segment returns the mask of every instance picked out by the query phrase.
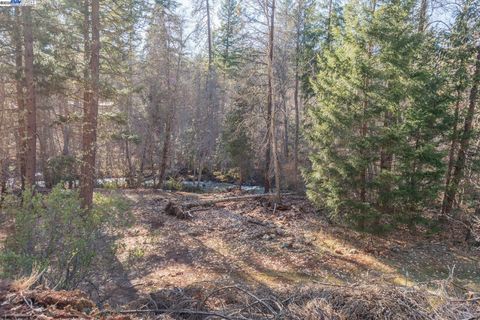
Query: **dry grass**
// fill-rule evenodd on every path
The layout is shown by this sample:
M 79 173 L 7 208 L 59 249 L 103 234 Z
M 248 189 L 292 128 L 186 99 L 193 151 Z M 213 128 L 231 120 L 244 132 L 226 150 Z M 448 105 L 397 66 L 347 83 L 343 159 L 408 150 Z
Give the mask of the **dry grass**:
M 333 319 L 337 320 L 392 319 L 411 319 L 415 320 L 448 319 L 478 319 L 480 315 L 480 303 L 474 299 L 461 299 L 450 296 L 445 289 L 448 283 L 443 282 L 439 286 L 437 291 L 433 292 L 423 287 L 408 288 L 402 287 L 371 285 L 333 286 L 322 284 L 290 290 L 281 294 L 277 294 L 265 289 L 256 291 L 235 285 L 229 286 L 220 286 L 205 282 L 202 286 L 193 286 L 183 289 L 166 290 L 150 295 L 141 302 L 137 309 L 122 312 L 130 314 L 140 314 L 144 316 L 159 313 L 165 314 L 174 319 L 198 320 L 203 319 L 271 319 L 306 320 Z
M 264 287 L 251 287 L 215 282 L 202 282 L 182 288 L 161 289 L 143 296 L 120 309 L 112 310 L 108 307 L 103 310 L 98 310 L 82 291 L 56 291 L 43 288 L 30 289 L 40 275 L 35 274 L 27 279 L 19 280 L 13 283 L 0 282 L 0 316 L 6 319 L 108 319 L 112 320 L 155 319 L 202 320 L 211 319 L 244 320 L 251 319 L 324 320 L 409 319 L 417 320 L 480 319 L 480 296 L 470 293 L 466 295 L 459 293 L 453 278 L 421 286 L 407 287 L 399 287 L 383 284 L 368 285 L 357 284 L 343 285 L 323 283 L 293 287 L 280 292 Z

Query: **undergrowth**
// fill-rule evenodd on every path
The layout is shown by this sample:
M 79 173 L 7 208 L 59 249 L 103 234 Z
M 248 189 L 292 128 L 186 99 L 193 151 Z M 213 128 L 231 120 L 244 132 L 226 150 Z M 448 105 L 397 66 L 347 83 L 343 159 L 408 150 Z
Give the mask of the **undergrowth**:
M 86 281 L 97 256 L 107 250 L 114 250 L 106 241 L 108 231 L 130 220 L 128 214 L 128 204 L 123 198 L 95 193 L 94 202 L 94 207 L 88 212 L 81 207 L 81 202 L 76 191 L 63 189 L 59 184 L 49 193 L 44 195 L 27 190 L 20 197 L 10 196 L 5 199 L 4 206 L 4 212 L 13 225 L 9 231 L 0 256 L 0 276 L 8 278 L 16 278 L 29 275 L 33 272 L 41 272 L 40 282 L 52 287 L 69 289 L 77 287 L 82 281 Z

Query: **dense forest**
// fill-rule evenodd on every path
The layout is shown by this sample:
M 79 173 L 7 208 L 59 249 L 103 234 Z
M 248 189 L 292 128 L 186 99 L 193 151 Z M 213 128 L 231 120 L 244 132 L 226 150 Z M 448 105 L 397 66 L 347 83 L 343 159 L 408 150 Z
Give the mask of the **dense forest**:
M 98 306 L 114 296 L 104 283 L 113 276 L 99 275 L 106 265 L 123 266 L 134 258 L 148 266 L 158 265 L 145 260 L 149 251 L 122 240 L 120 234 L 141 233 L 150 214 L 164 217 L 151 225 L 168 225 L 163 244 L 185 241 L 181 233 L 213 246 L 208 219 L 218 226 L 227 224 L 238 237 L 252 228 L 274 228 L 255 237 L 257 243 L 271 244 L 281 238 L 278 259 L 313 250 L 308 261 L 328 251 L 334 257 L 364 254 L 385 264 L 380 273 L 395 267 L 409 285 L 409 262 L 401 261 L 397 245 L 408 238 L 413 244 L 426 241 L 461 250 L 443 262 L 440 273 L 452 283 L 456 266 L 463 270 L 462 287 L 470 295 L 464 302 L 478 301 L 480 259 L 459 263 L 460 255 L 479 257 L 480 235 L 480 2 L 476 0 L 190 0 L 88 0 L 28 1 L 0 1 L 0 215 L 1 231 L 0 276 L 11 279 L 30 276 L 31 282 L 55 289 L 83 289 Z M 292 301 L 258 297 L 246 289 L 237 289 L 246 296 L 245 308 L 227 315 L 205 304 L 192 306 L 178 319 L 217 319 L 476 319 L 480 313 L 442 306 L 444 312 L 429 318 L 418 310 L 426 307 L 414 296 L 403 302 L 416 312 L 396 317 L 386 313 L 368 314 L 324 302 L 313 307 L 285 305 Z M 331 228 L 327 247 L 314 249 L 324 235 L 310 233 Z M 435 271 L 413 275 L 413 282 L 436 279 Z M 232 213 L 239 214 L 247 226 L 235 231 Z M 255 252 L 268 252 L 254 246 L 243 252 L 242 264 Z M 321 262 L 312 262 L 315 276 L 338 267 L 321 268 Z M 381 258 L 380 242 L 385 244 L 395 257 Z M 191 251 L 191 243 L 184 249 L 172 247 L 176 256 Z M 283 278 L 290 271 L 304 268 L 292 262 L 291 270 L 272 277 Z M 263 210 L 260 221 L 244 215 Z M 356 272 L 343 270 L 352 261 L 342 261 L 341 268 L 349 277 Z M 126 293 L 116 307 L 135 299 Z M 202 252 L 192 260 L 205 260 L 208 255 Z M 231 249 L 214 248 L 229 257 Z M 343 284 L 354 280 L 339 275 Z M 294 218 L 294 226 L 282 224 Z M 159 243 L 155 250 L 168 251 Z M 426 256 L 439 254 L 431 248 Z M 207 231 L 195 230 L 204 223 Z M 231 236 L 227 231 L 217 238 Z M 352 297 L 364 290 L 350 292 Z

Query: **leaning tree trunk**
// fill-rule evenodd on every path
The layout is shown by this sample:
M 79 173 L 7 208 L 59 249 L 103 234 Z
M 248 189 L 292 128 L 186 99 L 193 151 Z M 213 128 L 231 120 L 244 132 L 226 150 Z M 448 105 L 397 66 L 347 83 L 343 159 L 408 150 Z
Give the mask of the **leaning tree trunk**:
M 472 125 L 475 113 L 478 91 L 478 87 L 480 80 L 480 45 L 477 48 L 477 54 L 475 67 L 469 99 L 469 105 L 464 122 L 464 127 L 462 135 L 460 139 L 460 145 L 456 162 L 454 168 L 451 182 L 449 187 L 445 194 L 445 202 L 443 210 L 443 214 L 449 214 L 453 206 L 454 200 L 457 194 L 459 186 L 463 178 L 467 154 L 473 129 Z
M 33 61 L 34 57 L 33 52 L 33 33 L 31 9 L 30 5 L 22 7 L 24 42 L 25 75 L 26 85 L 26 112 L 26 133 L 25 172 L 25 181 L 26 187 L 34 187 L 35 182 L 36 164 L 36 104 Z
M 94 183 L 95 172 L 96 138 L 97 121 L 99 97 L 99 68 L 100 38 L 99 29 L 100 25 L 99 6 L 99 0 L 91 0 L 91 19 L 92 37 L 91 46 L 90 69 L 90 80 L 91 95 L 88 103 L 84 111 L 83 126 L 83 133 L 82 142 L 83 140 L 82 153 L 81 184 L 80 193 L 83 207 L 88 209 L 92 207 Z

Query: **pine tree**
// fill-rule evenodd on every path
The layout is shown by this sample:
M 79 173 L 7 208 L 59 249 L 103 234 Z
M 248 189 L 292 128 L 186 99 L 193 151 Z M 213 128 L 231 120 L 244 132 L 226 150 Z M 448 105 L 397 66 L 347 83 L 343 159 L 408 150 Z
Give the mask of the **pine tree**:
M 478 64 L 478 52 L 480 48 L 476 42 L 474 34 L 479 32 L 480 24 L 478 21 L 478 16 L 480 12 L 480 6 L 477 0 L 468 0 L 461 2 L 460 9 L 456 16 L 455 22 L 447 39 L 448 47 L 446 51 L 446 59 L 447 69 L 451 78 L 450 85 L 450 89 L 453 95 L 452 107 L 453 111 L 452 118 L 450 125 L 448 164 L 445 182 L 442 209 L 442 214 L 449 214 L 454 206 L 459 187 L 463 179 L 464 171 L 466 164 L 466 156 L 472 136 L 472 122 L 475 111 L 476 89 L 479 79 L 477 79 L 479 70 L 476 64 Z M 462 120 L 462 113 L 461 107 L 464 103 L 469 105 L 468 111 Z M 462 129 L 461 125 L 461 120 L 465 121 Z M 471 100 L 472 92 L 474 97 Z M 466 103 L 465 99 L 469 99 Z
M 86 52 L 90 53 L 89 62 L 89 70 L 87 88 L 88 94 L 88 98 L 84 107 L 82 141 L 82 152 L 81 184 L 80 193 L 83 207 L 90 209 L 93 203 L 93 193 L 95 182 L 95 174 L 97 131 L 97 123 L 99 100 L 100 82 L 99 78 L 100 74 L 100 7 L 99 0 L 91 0 L 90 7 L 91 22 L 88 28 L 91 28 L 91 40 L 86 37 L 85 42 L 89 48 Z M 89 10 L 87 9 L 85 18 L 88 19 L 88 14 Z
M 222 136 L 222 142 L 229 159 L 234 167 L 238 168 L 239 176 L 239 185 L 240 187 L 247 177 L 247 174 L 251 166 L 252 149 L 250 139 L 248 135 L 248 128 L 246 121 L 248 114 L 248 104 L 241 96 L 237 96 L 234 104 L 233 109 L 229 112 L 225 121 L 225 127 Z
M 214 36 L 215 42 L 215 55 L 219 69 L 225 74 L 232 76 L 238 69 L 242 59 L 242 54 L 244 51 L 244 41 L 245 35 L 243 30 L 244 26 L 242 19 L 242 8 L 239 0 L 224 0 L 221 4 L 219 14 L 220 26 L 215 32 Z
M 314 94 L 312 83 L 318 73 L 319 63 L 318 57 L 323 57 L 323 52 L 329 48 L 334 40 L 334 31 L 342 26 L 342 9 L 337 0 L 330 0 L 325 3 L 314 0 L 298 0 L 298 5 L 296 11 L 296 25 L 299 45 L 297 53 L 297 58 L 299 61 L 302 95 L 306 98 L 311 98 Z
M 401 218 L 414 213 L 436 196 L 443 170 L 442 155 L 437 148 L 445 111 L 444 99 L 440 93 L 443 80 L 430 63 L 427 54 L 435 52 L 425 37 L 417 32 L 410 16 L 412 5 L 411 1 L 386 1 L 381 4 L 352 1 L 347 5 L 345 15 L 345 29 L 334 28 L 332 47 L 326 50 L 315 85 L 318 102 L 317 107 L 311 109 L 311 122 L 307 131 L 307 136 L 314 151 L 310 158 L 313 168 L 307 176 L 308 195 L 315 203 L 328 207 L 334 216 L 342 217 L 355 222 L 361 228 L 379 226 L 382 214 L 395 214 Z
M 25 103 L 26 109 L 25 126 L 26 138 L 25 148 L 25 183 L 27 187 L 32 187 L 35 185 L 36 165 L 37 128 L 36 117 L 37 113 L 36 98 L 34 74 L 34 48 L 33 27 L 33 23 L 31 6 L 24 6 L 21 11 L 23 20 L 24 50 L 25 76 L 25 84 L 26 90 Z

